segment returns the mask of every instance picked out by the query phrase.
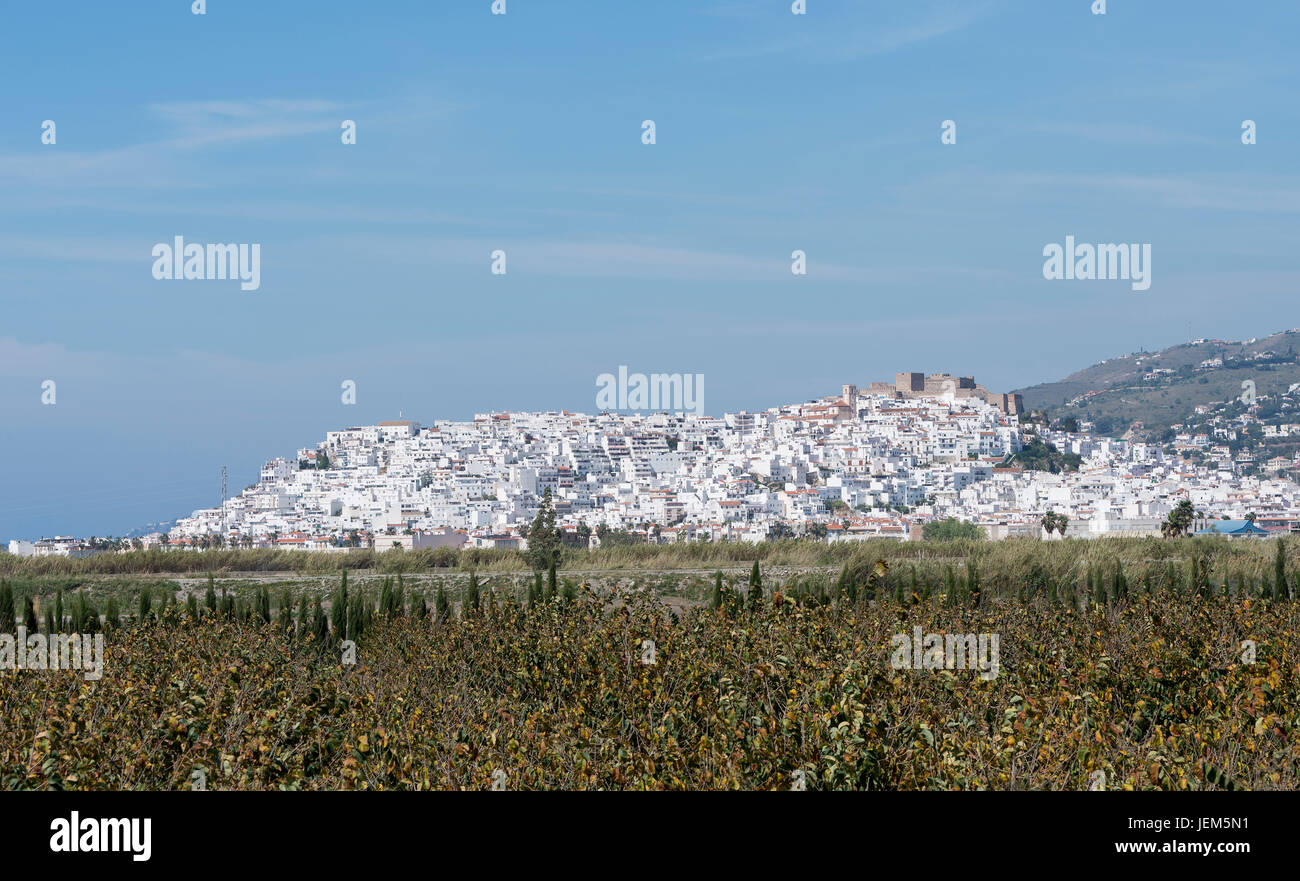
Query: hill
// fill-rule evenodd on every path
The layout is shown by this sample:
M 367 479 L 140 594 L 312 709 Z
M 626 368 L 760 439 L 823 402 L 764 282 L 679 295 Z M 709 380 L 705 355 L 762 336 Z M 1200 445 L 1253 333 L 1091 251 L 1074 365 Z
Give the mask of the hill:
M 1242 398 L 1244 382 L 1253 381 L 1257 398 L 1279 400 L 1300 378 L 1300 329 L 1292 329 L 1266 337 L 1242 341 L 1198 340 L 1156 352 L 1137 352 L 1106 360 L 1052 383 L 1045 383 L 1018 390 L 1028 411 L 1042 411 L 1053 420 L 1071 418 L 1094 423 L 1096 433 L 1117 436 L 1132 429 L 1134 438 L 1157 439 L 1173 425 L 1194 421 L 1197 408 L 1232 403 Z

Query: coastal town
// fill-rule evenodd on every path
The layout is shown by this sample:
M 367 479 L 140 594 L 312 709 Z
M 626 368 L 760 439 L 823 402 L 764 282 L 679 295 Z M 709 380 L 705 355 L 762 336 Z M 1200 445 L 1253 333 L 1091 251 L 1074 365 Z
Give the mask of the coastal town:
M 991 393 L 971 377 L 900 372 L 892 382 L 842 386 L 840 393 L 809 402 L 714 417 L 688 413 L 503 412 L 429 424 L 403 419 L 328 432 L 323 442 L 265 463 L 255 484 L 214 507 L 195 511 L 169 529 L 106 545 L 68 537 L 9 543 L 10 554 L 82 556 L 118 548 L 271 548 L 334 551 L 350 549 L 526 548 L 528 528 L 546 498 L 554 508 L 557 527 L 570 544 L 595 547 L 607 542 L 758 541 L 807 536 L 830 542 L 885 538 L 903 541 L 922 539 L 926 525 L 951 518 L 976 525 L 988 539 L 1161 535 L 1161 525 L 1181 501 L 1193 504 L 1200 532 L 1219 522 L 1250 523 L 1245 532 L 1265 534 L 1300 530 L 1300 487 L 1288 477 L 1297 461 L 1256 462 L 1248 453 L 1232 454 L 1225 439 L 1256 428 L 1250 409 L 1205 432 L 1177 434 L 1168 445 L 1095 435 L 1087 422 L 1053 426 L 1026 417 L 1019 395 Z

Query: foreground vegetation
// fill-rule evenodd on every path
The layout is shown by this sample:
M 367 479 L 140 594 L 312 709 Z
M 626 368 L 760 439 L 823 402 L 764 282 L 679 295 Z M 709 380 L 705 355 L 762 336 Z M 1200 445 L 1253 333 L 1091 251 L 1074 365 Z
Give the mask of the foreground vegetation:
M 650 590 L 600 591 L 542 576 L 496 592 L 471 575 L 458 595 L 420 593 L 398 579 L 381 580 L 378 591 L 339 579 L 330 597 L 251 587 L 241 595 L 212 589 L 155 602 L 152 590 L 141 591 L 134 607 L 101 620 L 71 596 L 56 628 L 106 627 L 104 677 L 91 682 L 72 672 L 0 671 L 0 780 L 5 788 L 188 788 L 201 769 L 208 788 L 703 788 L 808 789 L 1017 788 L 1281 789 L 1300 787 L 1300 618 L 1282 557 L 1282 576 L 1217 585 L 1213 565 L 1104 569 L 1098 561 L 1074 578 L 1054 577 L 1043 559 L 1038 577 L 994 587 L 972 558 L 964 568 L 930 565 L 920 574 L 859 552 L 836 573 L 807 572 L 777 584 L 755 567 L 734 589 L 717 575 L 705 603 L 677 616 Z M 1000 672 L 988 681 L 974 671 L 893 669 L 890 638 L 916 626 L 928 633 L 988 633 L 1000 636 Z M 345 639 L 355 642 L 355 663 L 344 663 Z
M 901 542 L 885 539 L 831 544 L 813 539 L 791 539 L 758 543 L 737 542 L 616 545 L 594 549 L 564 548 L 556 555 L 561 567 L 570 571 L 714 569 L 760 564 L 804 569 L 839 567 L 858 555 L 898 562 L 963 564 L 972 558 L 992 577 L 1014 580 L 1037 568 L 1060 574 L 1090 563 L 1137 565 L 1181 563 L 1194 556 L 1217 568 L 1228 565 L 1236 571 L 1261 573 L 1272 566 L 1273 542 L 1216 537 L 1075 539 L 1044 541 L 1034 538 L 1016 538 L 993 542 L 974 539 L 967 525 L 954 521 L 955 527 L 932 529 L 934 540 Z M 0 577 L 19 578 L 51 577 L 72 578 L 91 575 L 154 576 L 205 575 L 209 572 L 237 574 L 282 573 L 335 576 L 345 570 L 385 573 L 477 572 L 530 573 L 535 565 L 517 550 L 440 549 L 418 551 L 357 549 L 338 553 L 282 550 L 132 551 L 80 559 L 57 557 L 18 557 L 0 551 Z M 1300 548 L 1288 546 L 1287 554 L 1295 554 Z

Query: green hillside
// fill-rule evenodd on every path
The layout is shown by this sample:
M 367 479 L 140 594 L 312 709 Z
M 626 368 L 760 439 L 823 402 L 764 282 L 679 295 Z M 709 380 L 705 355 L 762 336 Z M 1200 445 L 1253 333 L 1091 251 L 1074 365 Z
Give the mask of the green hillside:
M 1058 382 L 1041 384 L 1018 390 L 1028 411 L 1043 411 L 1052 419 L 1072 418 L 1093 421 L 1099 434 L 1120 435 L 1133 428 L 1136 437 L 1156 438 L 1174 424 L 1194 421 L 1196 406 L 1232 402 L 1243 396 L 1243 381 L 1254 381 L 1257 398 L 1277 400 L 1300 380 L 1300 329 L 1295 329 L 1248 341 L 1202 340 L 1156 352 L 1140 352 L 1109 359 L 1075 373 Z M 1223 363 L 1201 366 L 1218 358 Z

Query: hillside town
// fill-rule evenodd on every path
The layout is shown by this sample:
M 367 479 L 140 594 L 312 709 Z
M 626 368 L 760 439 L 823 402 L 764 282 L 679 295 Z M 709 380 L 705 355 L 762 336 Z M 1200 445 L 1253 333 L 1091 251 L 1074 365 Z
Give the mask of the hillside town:
M 840 394 L 805 403 L 723 415 L 542 412 L 480 414 L 471 421 L 438 421 L 426 426 L 408 418 L 328 432 L 323 442 L 264 464 L 258 482 L 218 506 L 196 511 L 166 532 L 134 538 L 127 547 L 188 549 L 230 547 L 318 550 L 526 547 L 528 526 L 549 497 L 561 532 L 573 544 L 596 547 L 605 542 L 755 541 L 807 535 L 830 542 L 878 538 L 920 540 L 927 524 L 954 518 L 977 525 L 988 539 L 1161 535 L 1161 524 L 1181 501 L 1191 501 L 1201 522 L 1252 520 L 1254 532 L 1300 531 L 1300 486 L 1280 475 L 1298 463 L 1270 463 L 1263 471 L 1253 461 L 1208 455 L 1190 460 L 1175 448 L 1093 435 L 1086 423 L 1059 430 L 1026 418 L 1019 396 L 990 393 L 970 377 L 901 373 L 892 382 L 842 386 Z M 77 539 L 59 538 L 10 543 L 11 554 L 83 556 L 97 551 Z M 1041 467 L 1023 456 L 1029 449 L 1048 449 L 1069 467 Z M 1213 452 L 1215 437 L 1176 438 Z M 1045 514 L 1066 517 L 1062 529 L 1044 531 Z

